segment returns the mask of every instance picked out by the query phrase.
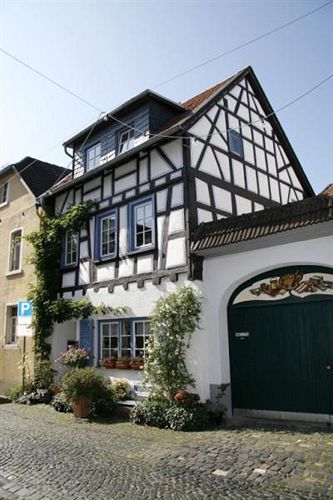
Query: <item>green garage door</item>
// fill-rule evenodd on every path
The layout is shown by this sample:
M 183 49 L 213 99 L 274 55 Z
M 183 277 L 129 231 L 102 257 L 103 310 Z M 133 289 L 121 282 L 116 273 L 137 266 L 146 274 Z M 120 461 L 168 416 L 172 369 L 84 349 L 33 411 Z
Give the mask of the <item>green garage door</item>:
M 303 298 L 295 299 L 291 297 L 283 300 L 267 302 L 248 302 L 229 306 L 229 339 L 232 398 L 233 408 L 248 409 L 333 414 L 333 296 L 309 296 Z

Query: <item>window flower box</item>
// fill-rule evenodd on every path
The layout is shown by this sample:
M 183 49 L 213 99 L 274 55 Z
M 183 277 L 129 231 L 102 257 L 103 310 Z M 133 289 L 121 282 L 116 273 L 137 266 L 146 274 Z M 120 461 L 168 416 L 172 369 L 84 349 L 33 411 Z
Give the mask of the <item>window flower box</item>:
M 130 360 L 127 358 L 119 358 L 121 359 L 117 359 L 116 364 L 116 368 L 119 369 L 130 369 Z
M 133 370 L 142 370 L 144 366 L 144 362 L 143 358 L 135 357 L 137 358 L 132 358 L 130 362 L 130 368 Z
M 118 359 L 110 357 L 112 358 L 103 358 L 101 361 L 101 366 L 108 369 L 112 369 L 116 368 L 116 364 L 117 360 Z

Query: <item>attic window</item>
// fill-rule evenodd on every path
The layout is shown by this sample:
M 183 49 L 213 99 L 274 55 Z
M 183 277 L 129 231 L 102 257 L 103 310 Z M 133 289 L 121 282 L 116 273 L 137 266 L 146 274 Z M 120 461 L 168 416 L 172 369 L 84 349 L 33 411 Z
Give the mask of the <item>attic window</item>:
M 127 128 L 129 129 L 124 129 L 119 132 L 118 141 L 118 154 L 119 154 L 123 153 L 134 147 L 134 129 L 132 128 Z
M 229 147 L 230 151 L 240 157 L 244 158 L 243 142 L 240 134 L 234 130 L 229 130 L 228 134 L 229 138 Z
M 102 144 L 98 143 L 93 146 L 87 149 L 86 154 L 86 161 L 87 171 L 88 171 L 100 165 L 101 147 L 101 145 Z
M 8 202 L 8 182 L 3 183 L 5 184 L 0 185 L 0 207 L 4 205 Z

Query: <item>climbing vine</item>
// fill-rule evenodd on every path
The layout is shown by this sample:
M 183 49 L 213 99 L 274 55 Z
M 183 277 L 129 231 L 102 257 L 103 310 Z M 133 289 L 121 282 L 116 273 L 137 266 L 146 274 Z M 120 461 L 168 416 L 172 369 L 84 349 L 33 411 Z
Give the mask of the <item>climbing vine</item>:
M 172 400 L 178 391 L 190 385 L 194 387 L 195 382 L 186 365 L 186 352 L 190 345 L 192 335 L 199 323 L 201 312 L 201 304 L 192 288 L 185 287 L 157 301 L 150 320 L 151 335 L 149 339 L 148 354 L 145 366 L 145 379 L 152 387 L 152 394 L 165 397 Z
M 34 347 L 35 355 L 41 359 L 49 359 L 51 346 L 46 339 L 52 334 L 54 323 L 62 323 L 71 319 L 86 318 L 94 314 L 101 313 L 120 314 L 125 308 L 114 308 L 106 306 L 93 306 L 91 302 L 85 299 L 77 300 L 71 299 L 65 300 L 57 297 L 60 286 L 61 274 L 61 256 L 64 238 L 67 231 L 77 232 L 87 224 L 93 205 L 92 201 L 82 204 L 78 204 L 71 207 L 66 214 L 59 216 L 50 216 L 43 211 L 40 215 L 40 228 L 25 237 L 32 244 L 34 251 L 31 262 L 35 267 L 36 279 L 36 285 L 31 287 L 28 299 L 32 300 L 34 313 L 32 326 L 34 331 Z

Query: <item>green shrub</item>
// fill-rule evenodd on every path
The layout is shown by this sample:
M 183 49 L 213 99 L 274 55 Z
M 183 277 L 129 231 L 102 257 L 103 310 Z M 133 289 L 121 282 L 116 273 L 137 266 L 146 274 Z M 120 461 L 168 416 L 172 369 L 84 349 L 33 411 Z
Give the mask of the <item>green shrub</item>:
M 197 401 L 190 401 L 192 402 L 180 403 L 172 403 L 166 413 L 166 419 L 168 422 L 168 427 L 173 430 L 182 431 L 198 431 L 206 429 L 209 427 L 208 409 L 205 405 Z
M 125 380 L 123 379 L 120 379 L 112 381 L 111 385 L 111 389 L 113 396 L 114 400 L 125 400 L 132 399 L 131 388 L 130 384 Z
M 214 426 L 219 426 L 225 423 L 226 419 L 226 409 L 223 407 L 218 407 L 214 408 L 208 408 L 208 415 L 210 423 Z
M 56 411 L 66 413 L 72 412 L 72 406 L 70 401 L 68 400 L 63 392 L 60 392 L 60 393 L 53 397 L 51 404 Z
M 170 402 L 166 400 L 146 399 L 146 400 L 138 402 L 135 407 L 131 410 L 130 415 L 130 420 L 134 423 L 140 425 L 144 425 L 156 427 L 161 428 L 168 428 L 168 423 L 166 419 L 166 412 L 170 405 Z
M 95 416 L 108 417 L 111 415 L 115 408 L 114 398 L 113 393 L 108 387 L 104 387 L 103 391 L 99 394 L 97 398 L 92 401 L 91 410 L 91 414 Z
M 176 402 L 163 399 L 158 399 L 152 398 L 138 403 L 131 412 L 130 417 L 131 421 L 139 425 L 144 425 L 167 429 L 167 428 L 179 431 L 197 431 L 205 429 L 209 427 L 208 411 L 205 405 L 196 401 Z
M 34 370 L 34 377 L 33 384 L 36 389 L 51 389 L 54 385 L 55 370 L 52 367 L 50 362 L 46 360 L 42 360 L 37 358 L 35 361 Z
M 62 389 L 67 399 L 72 402 L 77 402 L 82 398 L 86 398 L 92 401 L 96 401 L 105 394 L 104 380 L 103 377 L 97 374 L 94 368 L 76 368 L 65 374 L 62 380 Z
M 11 401 L 16 401 L 23 393 L 23 386 L 21 385 L 16 385 L 7 390 L 6 395 Z

